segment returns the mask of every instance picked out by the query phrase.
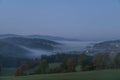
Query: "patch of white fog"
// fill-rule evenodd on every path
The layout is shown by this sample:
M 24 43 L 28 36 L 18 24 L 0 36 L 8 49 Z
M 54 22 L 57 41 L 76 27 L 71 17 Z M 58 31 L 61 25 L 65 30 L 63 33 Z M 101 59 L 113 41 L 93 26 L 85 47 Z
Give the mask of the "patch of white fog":
M 57 48 L 56 52 L 63 52 L 76 51 L 81 51 L 85 50 L 87 46 L 93 45 L 95 42 L 91 42 L 83 41 L 56 41 L 58 42 L 63 44 L 64 45 L 60 45 L 58 49 Z
M 34 49 L 22 46 L 20 46 L 28 51 L 30 52 L 28 53 L 26 53 L 27 58 L 40 58 L 41 55 L 51 55 L 52 53 L 52 51 L 44 50 L 38 49 Z
M 64 52 L 77 51 L 81 51 L 85 49 L 86 49 L 86 47 L 96 42 L 92 42 L 78 41 L 55 41 L 62 44 L 63 45 L 55 46 L 59 48 L 54 49 L 56 50 L 51 51 L 39 49 L 33 49 L 22 46 L 21 47 L 29 51 L 30 52 L 26 54 L 28 58 L 40 58 L 41 55 L 50 55 L 54 54 L 58 52 Z
M 29 51 L 32 53 L 29 53 L 29 57 L 34 58 L 40 58 L 41 55 L 50 55 L 54 53 L 52 51 L 42 50 L 33 49 L 29 49 Z

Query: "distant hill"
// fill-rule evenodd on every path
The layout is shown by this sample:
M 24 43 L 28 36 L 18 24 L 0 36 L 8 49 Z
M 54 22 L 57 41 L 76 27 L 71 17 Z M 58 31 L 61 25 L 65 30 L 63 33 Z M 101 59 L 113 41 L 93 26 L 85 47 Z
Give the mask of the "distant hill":
M 24 48 L 24 47 L 32 49 L 48 50 L 54 50 L 56 47 L 56 45 L 60 45 L 60 44 L 54 41 L 52 41 L 44 39 L 34 39 L 22 37 L 10 37 L 6 38 L 0 39 L 0 54 L 3 54 L 8 56 L 15 55 L 13 56 L 17 55 L 21 56 L 19 55 L 25 55 L 25 53 L 29 53 L 29 51 Z
M 67 38 L 54 36 L 50 36 L 40 35 L 30 35 L 27 37 L 32 38 L 38 38 L 50 40 L 58 40 L 71 41 L 82 41 L 78 39 Z
M 12 44 L 14 44 L 26 47 L 36 49 L 40 49 L 49 50 L 53 50 L 55 45 L 59 45 L 60 44 L 54 41 L 43 39 L 38 39 L 34 38 L 36 39 L 22 37 L 10 37 L 12 38 L 8 38 L 2 39 L 2 40 Z
M 29 53 L 29 51 L 25 50 L 25 49 L 14 44 L 12 44 L 8 42 L 1 40 L 0 41 L 0 55 L 6 56 L 17 57 L 21 57 L 25 56 L 25 53 Z
M 21 35 L 9 34 L 2 34 L 1 36 L 0 34 L 0 39 L 13 37 L 21 37 Z
M 91 46 L 87 48 L 87 52 L 91 54 L 100 53 L 108 53 L 112 55 L 113 56 L 114 56 L 118 53 L 120 53 L 120 40 L 113 40 L 111 41 L 106 41 L 94 44 Z
M 2 36 L 2 38 L 0 38 L 0 64 L 2 64 L 4 66 L 15 66 L 19 64 L 17 63 L 21 64 L 19 63 L 26 61 L 28 59 L 34 58 L 33 54 L 34 55 L 35 55 L 33 51 L 32 53 L 31 50 L 38 50 L 40 51 L 36 53 L 39 54 L 45 54 L 40 52 L 41 50 L 48 51 L 52 51 L 58 47 L 55 46 L 60 45 L 61 45 L 61 44 L 51 40 L 42 39 L 34 38 L 30 38 L 19 36 L 11 36 L 5 35 L 7 36 Z
M 55 36 L 41 35 L 22 35 L 8 34 L 2 34 L 4 35 L 0 35 L 0 38 L 6 38 L 10 37 L 8 38 L 13 37 L 22 37 L 29 38 L 33 38 L 36 39 L 34 38 L 40 39 L 53 40 L 58 40 L 71 41 L 82 41 L 78 39 L 67 38 Z

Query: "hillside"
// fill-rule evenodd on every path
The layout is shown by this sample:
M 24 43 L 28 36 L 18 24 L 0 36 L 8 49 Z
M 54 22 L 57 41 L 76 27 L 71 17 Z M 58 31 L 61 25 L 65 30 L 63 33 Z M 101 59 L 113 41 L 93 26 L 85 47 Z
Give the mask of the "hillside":
M 5 38 L 1 38 L 0 41 L 0 61 L 3 65 L 4 66 L 9 66 L 9 67 L 13 65 L 14 66 L 16 64 L 20 63 L 22 61 L 26 61 L 26 59 L 28 59 L 33 58 L 37 56 L 39 57 L 38 54 L 45 54 L 40 52 L 43 51 L 52 51 L 57 48 L 56 47 L 57 45 L 61 45 L 60 44 L 54 41 L 43 39 L 36 39 L 21 37 L 15 37 L 17 36 L 12 37 L 8 37 L 8 34 Z M 38 50 L 37 55 L 35 54 L 33 50 Z
M 96 43 L 91 46 L 90 46 L 85 50 L 90 54 L 95 54 L 96 52 L 99 53 L 108 53 L 112 55 L 113 56 L 117 55 L 116 54 L 116 53 L 120 53 L 120 40 L 114 40 L 110 41 L 107 41 Z
M 1 40 L 14 44 L 27 47 L 29 48 L 38 49 L 51 50 L 53 50 L 55 45 L 58 45 L 58 43 L 50 40 L 42 39 L 37 39 L 33 38 L 32 40 L 32 38 L 18 37 L 14 37 L 10 38 L 6 38 Z
M 2 40 L 0 40 L 0 55 L 5 56 L 13 57 L 17 57 L 26 56 L 25 53 L 29 53 L 29 51 L 25 50 L 25 49 L 14 44 L 12 44 L 6 41 Z
M 105 70 L 101 71 L 98 71 L 84 72 L 68 73 L 57 74 L 53 74 L 41 75 L 27 76 L 19 77 L 21 76 L 17 77 L 2 77 L 1 80 L 120 80 L 120 76 L 119 73 L 120 75 L 120 70 Z
M 68 38 L 56 36 L 44 35 L 23 35 L 9 34 L 4 34 L 0 35 L 1 40 L 2 38 L 6 38 L 10 37 L 8 38 L 15 37 L 19 37 L 32 38 L 43 39 L 50 40 L 54 41 L 52 40 L 56 41 L 55 40 L 68 41 L 82 41 L 80 39 Z
M 52 50 L 56 48 L 55 46 L 60 44 L 58 43 L 53 41 L 42 39 L 32 39 L 21 37 L 14 37 L 10 38 L 0 39 L 0 54 L 3 55 L 8 56 L 12 56 L 16 57 L 17 55 L 20 56 L 24 56 L 26 52 L 27 53 L 31 53 L 25 48 L 37 49 L 46 50 Z

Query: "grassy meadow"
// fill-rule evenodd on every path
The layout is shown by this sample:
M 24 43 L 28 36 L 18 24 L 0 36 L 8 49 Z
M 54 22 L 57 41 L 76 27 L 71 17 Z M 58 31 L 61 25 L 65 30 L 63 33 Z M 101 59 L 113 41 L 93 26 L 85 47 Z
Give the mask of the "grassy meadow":
M 81 72 L 67 73 L 53 74 L 45 74 L 37 75 L 25 76 L 11 77 L 1 77 L 0 80 L 120 80 L 120 70 L 102 70 L 100 71 L 95 71 Z
M 1 73 L 0 71 L 0 76 L 14 76 L 14 72 L 15 68 L 2 68 Z

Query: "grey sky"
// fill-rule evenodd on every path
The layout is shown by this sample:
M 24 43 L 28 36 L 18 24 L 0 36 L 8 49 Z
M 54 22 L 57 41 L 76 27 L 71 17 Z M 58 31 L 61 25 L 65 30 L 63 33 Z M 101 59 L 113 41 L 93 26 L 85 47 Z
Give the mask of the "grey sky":
M 120 4 L 119 0 L 2 0 L 0 4 L 0 34 L 9 34 L 7 33 L 16 34 L 23 34 L 27 35 L 32 34 L 49 35 L 58 36 L 69 37 L 83 39 L 119 39 L 120 35 Z

